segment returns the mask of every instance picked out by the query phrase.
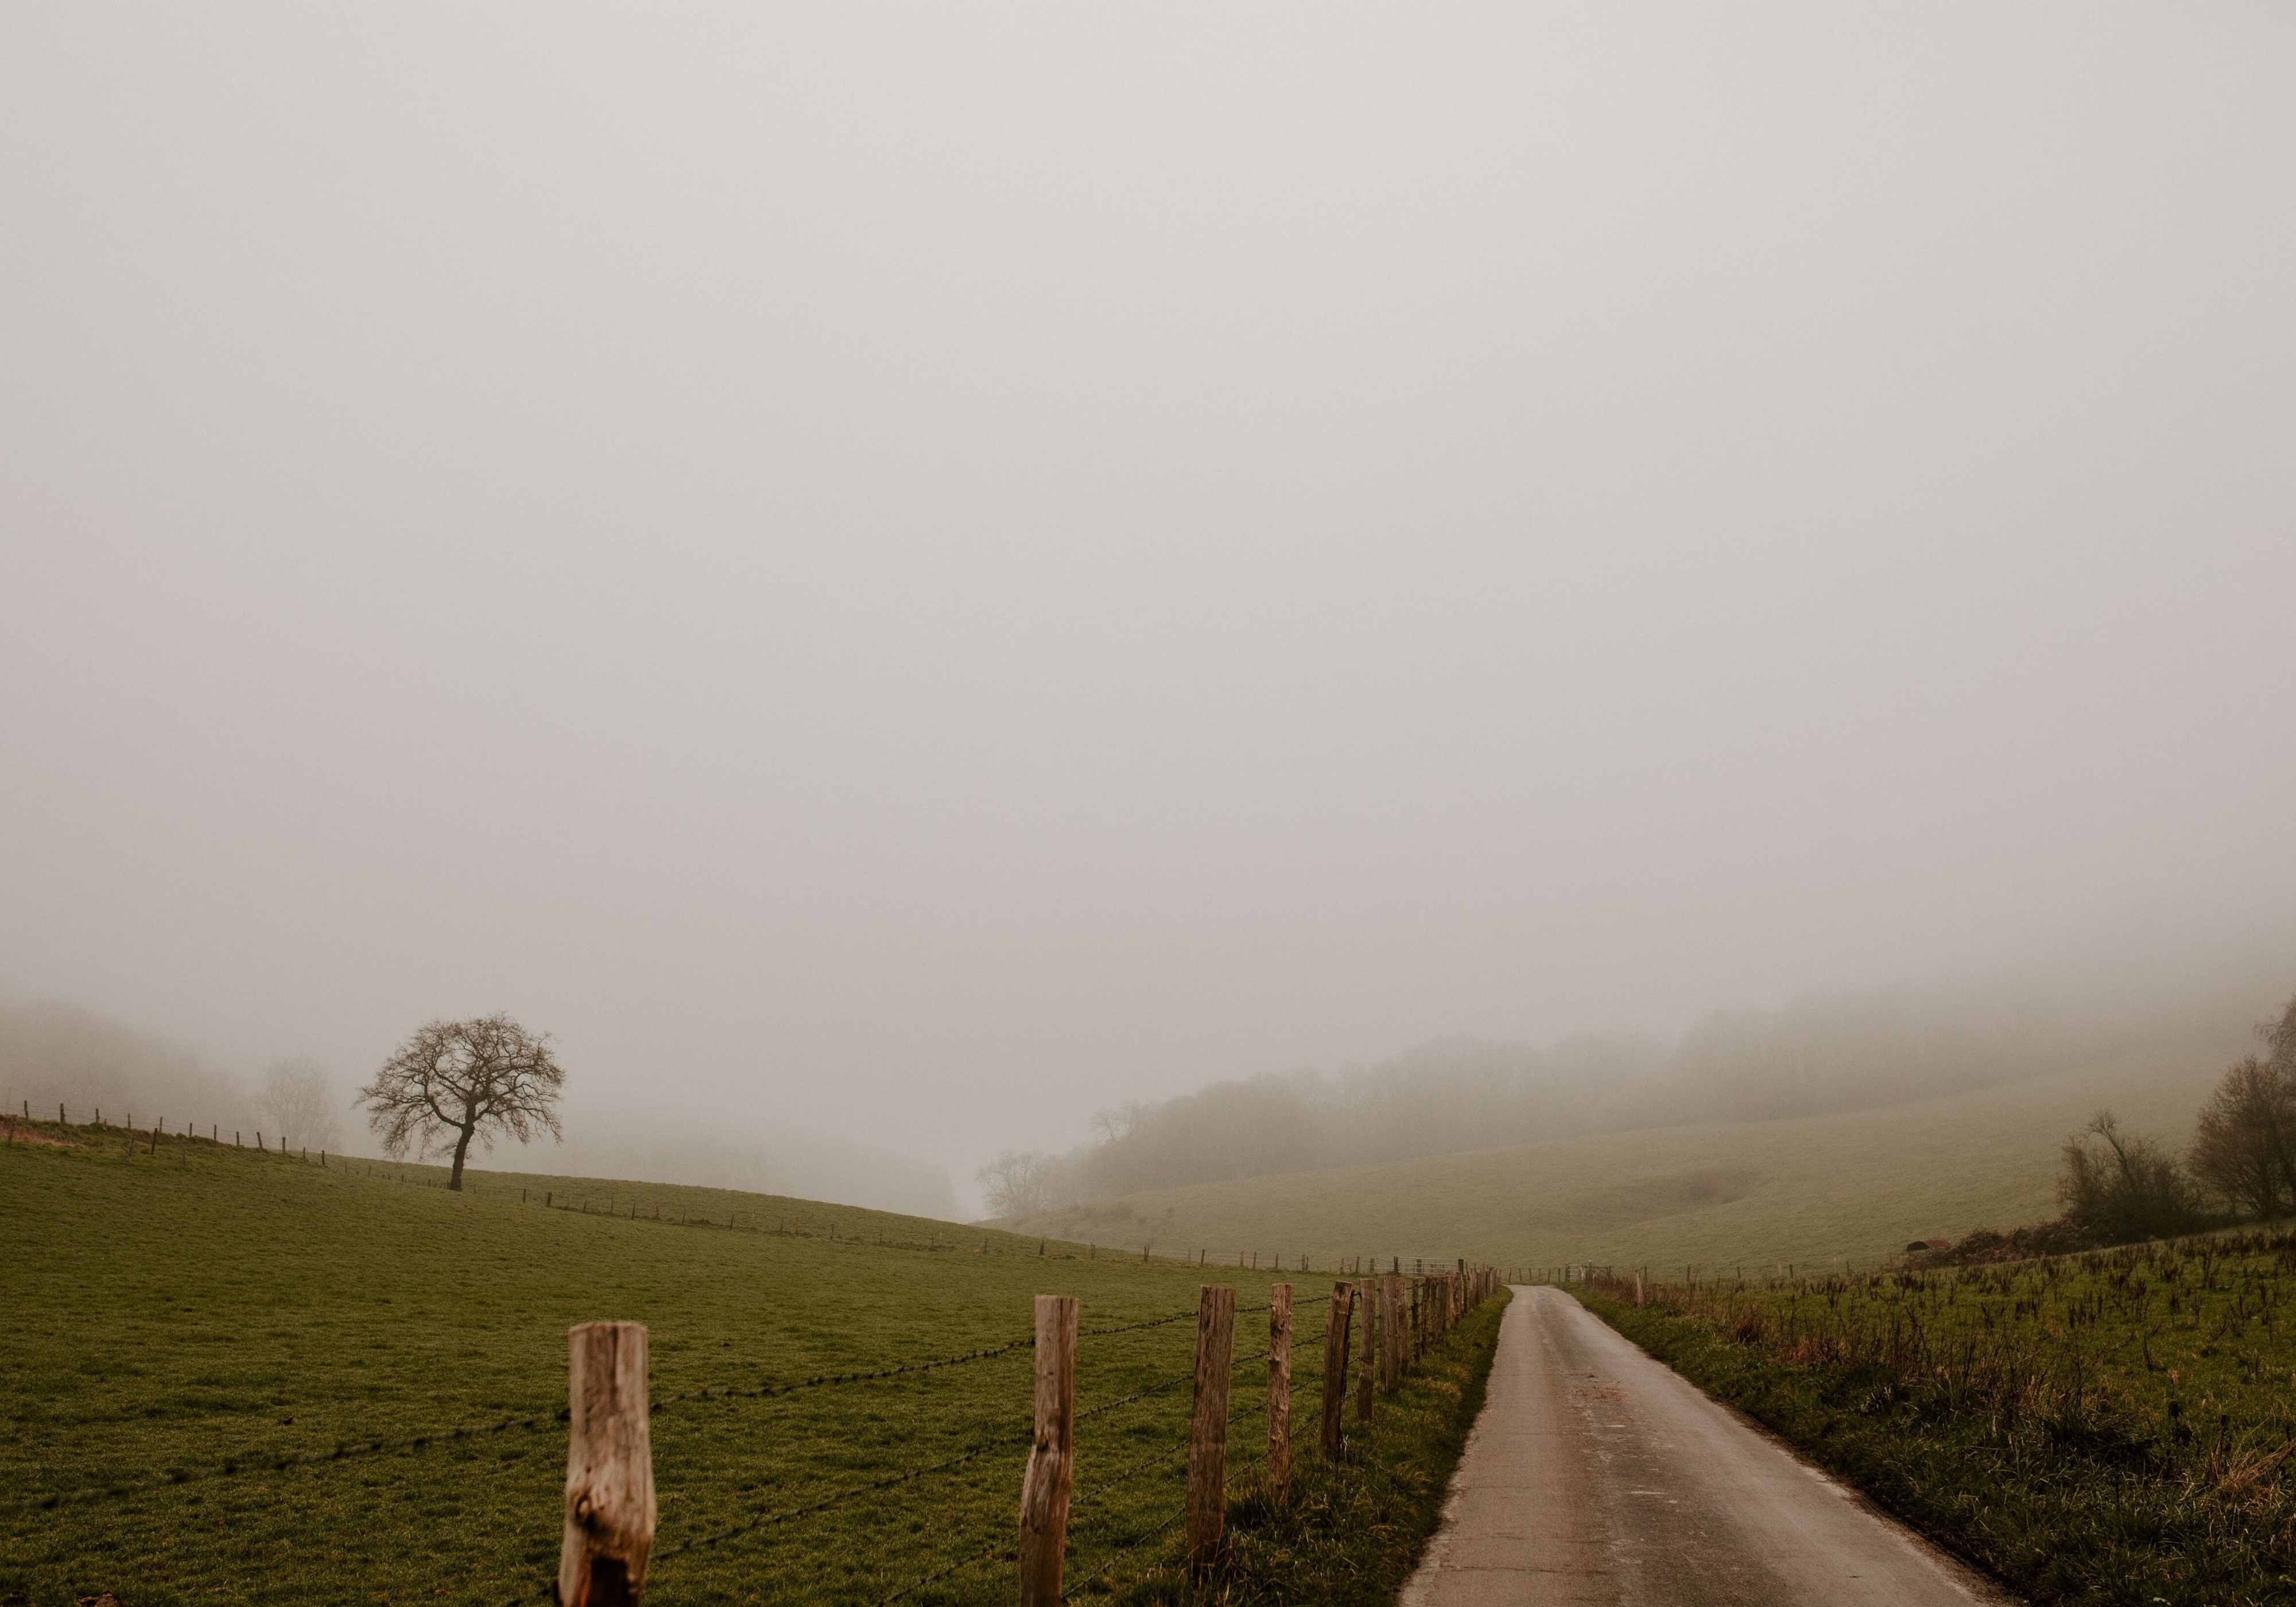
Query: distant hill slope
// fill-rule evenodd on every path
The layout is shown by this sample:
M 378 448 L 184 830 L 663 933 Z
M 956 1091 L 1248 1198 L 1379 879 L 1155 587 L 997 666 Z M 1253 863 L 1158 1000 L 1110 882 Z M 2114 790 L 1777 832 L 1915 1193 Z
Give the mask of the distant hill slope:
M 2060 1144 L 2100 1106 L 2111 1105 L 2129 1127 L 2183 1148 L 2200 1103 L 2240 1043 L 2228 1039 L 2223 1058 L 2192 1053 L 2164 1064 L 2155 1051 L 2030 1081 L 1884 1109 L 1797 1119 L 1668 1127 L 1382 1164 L 1250 1178 L 1135 1193 L 1105 1204 L 1047 1212 L 1015 1222 L 1019 1229 L 1181 1254 L 1200 1247 L 1232 1258 L 1241 1249 L 1326 1269 L 1340 1254 L 1467 1254 L 1505 1265 L 1550 1266 L 1576 1260 L 1679 1267 L 1878 1264 L 1915 1237 L 1956 1236 L 1981 1226 L 2006 1226 L 2054 1214 L 2054 1185 Z

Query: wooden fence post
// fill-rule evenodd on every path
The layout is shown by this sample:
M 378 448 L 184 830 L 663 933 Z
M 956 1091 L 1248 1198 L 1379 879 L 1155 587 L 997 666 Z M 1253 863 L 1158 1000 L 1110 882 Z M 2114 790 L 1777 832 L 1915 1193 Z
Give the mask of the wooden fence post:
M 1391 1275 L 1378 1278 L 1381 1333 L 1380 1382 L 1382 1392 L 1392 1393 L 1399 1384 L 1398 1308 L 1398 1279 Z
M 1233 1349 L 1235 1291 L 1232 1286 L 1206 1285 L 1200 1288 L 1193 1409 L 1191 1428 L 1185 1522 L 1191 1573 L 1205 1574 L 1217 1559 L 1224 1536 L 1226 1490 L 1225 1449 Z
M 1075 1297 L 1037 1295 L 1035 1301 L 1035 1390 L 1033 1444 L 1025 1472 L 1020 1522 L 1019 1559 L 1021 1607 L 1058 1607 L 1062 1599 L 1062 1575 L 1072 1478 L 1075 1370 L 1078 1304 Z
M 1352 1292 L 1350 1284 L 1343 1281 L 1334 1283 L 1326 1333 L 1323 1381 L 1321 1450 L 1327 1460 L 1338 1461 L 1343 1447 L 1343 1416 L 1348 1379 L 1349 1341 L 1352 1328 Z
M 1272 1286 L 1269 1319 L 1268 1379 L 1267 1409 L 1268 1423 L 1267 1464 L 1274 1498 L 1280 1506 L 1287 1498 L 1290 1464 L 1290 1412 L 1292 1329 L 1292 1284 L 1278 1283 Z
M 1357 1301 L 1361 1314 L 1360 1355 L 1358 1364 L 1357 1422 L 1367 1427 L 1372 1419 L 1375 1384 L 1376 1354 L 1374 1347 L 1375 1327 L 1374 1308 L 1377 1303 L 1377 1279 L 1375 1275 L 1358 1282 Z
M 577 1325 L 570 1331 L 570 1404 L 565 1515 L 557 1588 L 559 1607 L 634 1607 L 640 1600 L 658 1520 L 651 1461 L 647 1330 L 636 1322 L 599 1322 Z
M 1394 1356 L 1394 1387 L 1399 1389 L 1409 1369 L 1411 1358 L 1407 1306 L 1409 1281 L 1406 1275 L 1398 1275 L 1393 1277 L 1392 1319 L 1394 1325 L 1393 1352 Z

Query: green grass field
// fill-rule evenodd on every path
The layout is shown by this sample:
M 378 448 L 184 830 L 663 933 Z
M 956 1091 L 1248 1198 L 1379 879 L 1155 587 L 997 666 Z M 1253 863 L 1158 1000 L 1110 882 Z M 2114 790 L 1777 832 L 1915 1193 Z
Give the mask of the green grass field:
M 2165 1061 L 2138 1054 L 2127 1060 L 1938 1101 L 1813 1119 L 1672 1127 L 1394 1163 L 1174 1188 L 1026 1219 L 1025 1229 L 1170 1246 L 1312 1254 L 1318 1267 L 1344 1253 L 1467 1255 L 1504 1267 L 1546 1267 L 1580 1262 L 1677 1267 L 1880 1266 L 1914 1240 L 2018 1225 L 2052 1215 L 2059 1144 L 2100 1105 L 2112 1105 L 2131 1127 L 2181 1147 L 2222 1062 L 2207 1055 Z
M 1087 1336 L 1081 1346 L 1071 1591 L 1081 1599 L 1177 1599 L 1168 1516 L 1180 1505 L 1197 1285 L 1234 1279 L 1244 1307 L 1264 1306 L 1270 1275 L 1156 1264 L 909 1217 L 718 1191 L 480 1172 L 463 1195 L 430 1185 L 436 1169 L 299 1159 L 172 1139 L 128 1157 L 119 1134 L 0 1146 L 12 1345 L 0 1470 L 0 1600 L 53 1605 L 111 1593 L 121 1603 L 543 1601 L 555 1568 L 564 1469 L 565 1329 L 585 1319 L 634 1318 L 649 1325 L 660 1527 L 649 1598 L 666 1603 L 876 1603 L 951 1569 L 899 1600 L 931 1603 L 1005 1600 L 1029 1408 L 1032 1295 L 1076 1293 Z M 1381 1581 L 1423 1538 L 1479 1387 L 1496 1317 L 1486 1311 L 1382 1415 L 1359 1465 L 1324 1470 L 1312 1450 L 1325 1305 L 1302 1304 L 1297 1320 L 1294 1423 L 1304 1423 L 1303 1510 L 1279 1515 L 1256 1505 L 1250 1456 L 1264 1447 L 1265 1317 L 1239 1317 L 1234 1480 L 1240 1569 L 1221 1600 L 1387 1600 L 1345 1580 Z M 996 1356 L 890 1378 L 778 1391 L 791 1382 L 1010 1346 Z M 960 1456 L 956 1464 L 688 1550 L 688 1543 Z M 1330 1277 L 1294 1276 L 1299 1300 L 1329 1295 Z M 359 1455 L 371 1440 L 428 1439 Z
M 1866 1277 L 1653 1284 L 1638 1308 L 1628 1276 L 1570 1286 L 1597 1314 L 1702 1387 L 1749 1412 L 1902 1516 L 2041 1602 L 2114 1607 L 2253 1607 L 2296 1597 L 2296 1235 L 2235 1233 L 2072 1257 Z

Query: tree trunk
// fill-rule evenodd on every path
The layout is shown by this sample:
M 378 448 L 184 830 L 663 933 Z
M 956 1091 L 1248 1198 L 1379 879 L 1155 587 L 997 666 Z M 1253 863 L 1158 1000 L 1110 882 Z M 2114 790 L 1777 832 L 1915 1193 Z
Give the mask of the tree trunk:
M 465 1157 L 475 1131 L 475 1123 L 462 1127 L 455 1151 L 450 1179 L 447 1186 L 452 1191 L 461 1191 Z

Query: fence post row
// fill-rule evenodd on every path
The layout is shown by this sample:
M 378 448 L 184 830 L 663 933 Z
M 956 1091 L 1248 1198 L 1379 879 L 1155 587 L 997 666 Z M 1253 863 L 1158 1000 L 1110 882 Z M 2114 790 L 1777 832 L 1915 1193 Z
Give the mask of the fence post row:
M 1290 1466 L 1290 1411 L 1292 1328 L 1292 1285 L 1279 1283 L 1271 1289 L 1267 1404 L 1268 1424 L 1267 1460 L 1271 1489 L 1279 1507 L 1287 1497 Z
M 636 1322 L 597 1322 L 570 1329 L 568 1460 L 564 1521 L 556 1596 L 560 1607 L 633 1607 L 640 1601 L 658 1517 L 651 1461 L 647 1329 Z
M 1349 1341 L 1352 1328 L 1352 1286 L 1341 1280 L 1333 1284 L 1331 1308 L 1326 1332 L 1323 1380 L 1321 1447 L 1326 1460 L 1338 1461 L 1342 1455 L 1344 1410 L 1348 1377 Z
M 1062 1599 L 1062 1573 L 1072 1480 L 1075 1373 L 1078 1303 L 1075 1297 L 1039 1295 L 1035 1300 L 1035 1389 L 1033 1443 L 1025 1473 L 1019 1525 L 1020 1607 L 1058 1607 Z
M 554 1596 L 559 1607 L 636 1607 L 641 1601 L 659 1518 L 651 1455 L 647 1328 L 639 1323 L 609 1321 L 580 1324 L 569 1330 L 568 1455 L 562 1546 Z M 1034 1424 L 1019 1522 L 1020 1607 L 1061 1607 L 1072 1483 L 1078 1300 L 1071 1296 L 1037 1295 L 1035 1300 Z M 1420 1355 L 1440 1340 L 1455 1300 L 1464 1311 L 1470 1280 L 1464 1275 L 1434 1274 L 1412 1285 L 1407 1331 L 1403 1277 L 1375 1275 L 1333 1283 L 1323 1367 L 1321 1447 L 1327 1460 L 1341 1459 L 1352 1335 L 1358 1308 L 1362 1323 L 1357 1416 L 1370 1423 L 1374 1388 L 1374 1332 L 1387 1388 L 1395 1389 L 1417 1342 Z M 1215 1564 L 1224 1540 L 1226 1442 L 1236 1292 L 1230 1285 L 1200 1287 L 1185 1514 L 1188 1566 L 1200 1578 Z M 1289 1498 L 1292 1286 L 1280 1283 L 1270 1289 L 1267 1397 L 1269 1480 L 1277 1503 Z M 1489 1269 L 1478 1270 L 1478 1288 L 1489 1283 Z
M 1226 1285 L 1203 1285 L 1200 1291 L 1193 1412 L 1191 1427 L 1185 1524 L 1190 1571 L 1200 1576 L 1209 1571 L 1216 1560 L 1224 1537 L 1226 1495 L 1225 1452 L 1235 1300 L 1235 1289 Z

